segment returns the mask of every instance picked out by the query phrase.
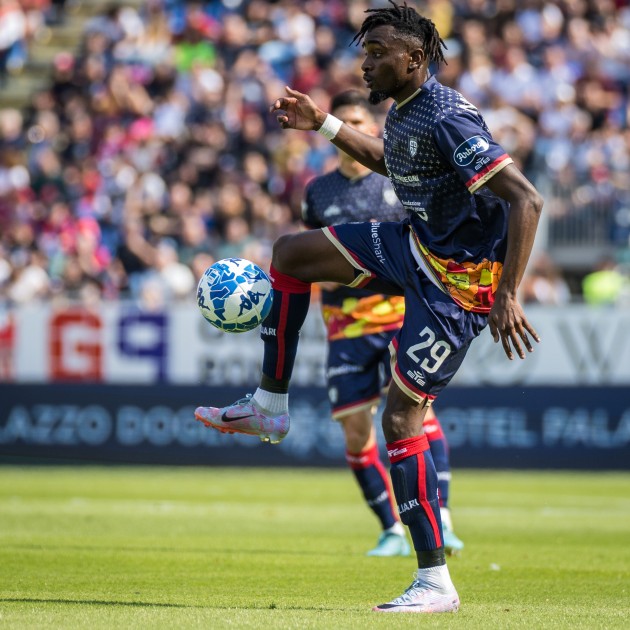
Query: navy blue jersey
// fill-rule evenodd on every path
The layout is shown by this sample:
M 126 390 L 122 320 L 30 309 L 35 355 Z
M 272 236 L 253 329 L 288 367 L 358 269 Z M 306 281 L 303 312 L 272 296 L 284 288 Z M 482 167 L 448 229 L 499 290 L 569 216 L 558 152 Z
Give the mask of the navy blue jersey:
M 399 201 L 388 178 L 375 173 L 369 173 L 363 177 L 349 178 L 337 170 L 311 180 L 307 186 L 302 206 L 302 216 L 304 224 L 312 229 L 353 222 L 380 221 L 399 221 L 407 217 L 407 213 Z M 374 295 L 373 291 L 345 287 L 341 287 L 333 292 L 322 291 L 322 304 L 330 306 L 341 306 L 347 298 L 361 298 Z
M 416 247 L 425 259 L 439 284 L 464 308 L 480 312 L 489 311 L 500 275 L 506 250 L 508 203 L 483 186 L 489 179 L 512 161 L 503 148 L 494 141 L 482 117 L 474 106 L 455 90 L 442 85 L 433 76 L 411 97 L 402 103 L 393 105 L 388 113 L 384 133 L 385 161 L 395 192 L 409 214 Z
M 310 181 L 306 188 L 302 209 L 302 219 L 308 228 L 320 228 L 343 223 L 373 221 L 399 221 L 406 218 L 407 214 L 397 197 L 388 178 L 371 172 L 364 176 L 353 178 L 346 177 L 338 169 Z

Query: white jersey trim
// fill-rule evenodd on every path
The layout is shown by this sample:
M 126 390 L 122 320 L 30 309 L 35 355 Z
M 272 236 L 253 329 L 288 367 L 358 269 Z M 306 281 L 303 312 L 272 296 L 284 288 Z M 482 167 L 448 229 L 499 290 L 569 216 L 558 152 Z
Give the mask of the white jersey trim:
M 431 270 L 426 260 L 418 250 L 413 239 L 412 233 L 410 230 L 409 237 L 410 248 L 413 256 L 418 265 L 418 269 L 422 271 L 427 278 L 438 288 L 443 292 L 445 292 L 444 288 L 438 281 L 435 276 L 435 272 Z

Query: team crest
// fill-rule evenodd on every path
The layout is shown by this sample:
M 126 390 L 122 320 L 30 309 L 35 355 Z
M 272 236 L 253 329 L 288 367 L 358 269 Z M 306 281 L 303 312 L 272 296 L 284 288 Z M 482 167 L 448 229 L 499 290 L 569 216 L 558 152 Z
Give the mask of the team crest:
M 412 158 L 416 155 L 418 148 L 418 142 L 416 137 L 409 137 L 409 151 Z

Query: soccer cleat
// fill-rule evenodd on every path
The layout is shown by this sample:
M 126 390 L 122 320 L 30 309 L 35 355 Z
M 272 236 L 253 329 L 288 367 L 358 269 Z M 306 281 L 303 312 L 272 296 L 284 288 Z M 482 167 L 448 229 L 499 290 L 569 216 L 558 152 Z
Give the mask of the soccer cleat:
M 287 413 L 276 416 L 267 415 L 255 402 L 250 393 L 247 396 L 226 407 L 221 408 L 207 407 L 198 407 L 195 411 L 195 418 L 207 426 L 218 430 L 223 433 L 238 433 L 259 436 L 262 441 L 277 444 L 287 435 L 290 425 L 290 419 Z
M 376 547 L 366 553 L 367 556 L 382 557 L 405 556 L 410 556 L 410 546 L 405 536 L 389 532 L 383 532 L 379 538 Z
M 443 538 L 445 551 L 447 555 L 458 555 L 464 547 L 464 543 L 458 538 L 452 530 L 443 529 Z
M 426 583 L 422 582 L 417 579 L 417 574 L 414 574 L 414 581 L 408 589 L 399 597 L 387 603 L 376 606 L 371 610 L 379 612 L 428 613 L 457 612 L 460 604 L 458 595 L 454 587 L 445 590 L 428 587 Z

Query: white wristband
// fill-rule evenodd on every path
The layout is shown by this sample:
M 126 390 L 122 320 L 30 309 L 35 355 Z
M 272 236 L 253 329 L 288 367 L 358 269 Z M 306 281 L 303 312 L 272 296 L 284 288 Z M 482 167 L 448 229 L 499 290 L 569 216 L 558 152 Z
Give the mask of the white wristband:
M 343 123 L 341 120 L 328 113 L 321 127 L 317 131 L 322 135 L 329 140 L 333 140 L 338 133 Z

